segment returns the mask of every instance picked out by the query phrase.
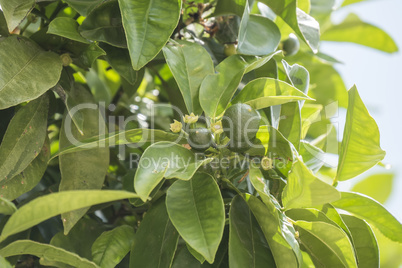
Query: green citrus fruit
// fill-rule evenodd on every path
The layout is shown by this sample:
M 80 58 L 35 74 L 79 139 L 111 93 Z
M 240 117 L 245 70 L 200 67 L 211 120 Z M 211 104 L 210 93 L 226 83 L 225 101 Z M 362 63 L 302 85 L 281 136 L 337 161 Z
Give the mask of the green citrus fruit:
M 222 119 L 222 124 L 224 131 L 226 135 L 231 141 L 243 143 L 250 141 L 254 139 L 258 130 L 261 117 L 257 111 L 247 104 L 238 103 L 231 106 L 226 110 Z
M 298 51 L 300 47 L 300 44 L 297 38 L 294 34 L 290 34 L 288 38 L 289 39 L 284 40 L 282 44 L 282 49 L 284 53 L 285 56 L 290 56 L 295 55 Z
M 224 53 L 226 56 L 230 56 L 236 54 L 236 48 L 235 44 L 225 44 L 224 47 Z
M 191 147 L 196 150 L 205 150 L 211 146 L 212 144 L 212 137 L 211 132 L 209 129 L 203 128 L 196 128 L 194 129 L 190 129 L 189 132 L 188 141 Z

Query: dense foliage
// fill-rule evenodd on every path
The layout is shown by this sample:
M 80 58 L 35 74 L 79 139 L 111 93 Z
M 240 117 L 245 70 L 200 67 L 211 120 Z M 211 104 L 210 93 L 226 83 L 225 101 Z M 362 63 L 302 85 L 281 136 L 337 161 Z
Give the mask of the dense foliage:
M 339 182 L 352 179 L 381 162 L 385 155 L 379 144 L 379 130 L 360 97 L 356 86 L 347 91 L 334 65 L 340 62 L 319 50 L 320 41 L 352 42 L 389 53 L 398 51 L 394 41 L 383 31 L 351 14 L 340 24 L 331 23 L 331 14 L 335 9 L 361 1 L 347 0 L 338 8 L 335 0 L 193 0 L 63 0 L 0 0 L 0 202 L 0 267 L 35 267 L 43 266 L 70 267 L 379 267 L 381 251 L 381 267 L 397 267 L 401 262 L 402 224 L 381 205 L 388 196 L 374 194 L 391 175 L 377 175 L 359 183 L 353 192 L 342 192 L 336 188 Z M 348 112 L 342 138 L 333 119 L 342 108 Z

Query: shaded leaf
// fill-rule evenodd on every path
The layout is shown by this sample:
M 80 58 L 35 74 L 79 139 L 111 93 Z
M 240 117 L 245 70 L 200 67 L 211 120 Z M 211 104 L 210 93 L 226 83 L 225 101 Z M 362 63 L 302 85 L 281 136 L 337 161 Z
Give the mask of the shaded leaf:
M 350 42 L 362 45 L 390 53 L 397 52 L 398 48 L 395 42 L 386 32 L 379 28 L 375 26 L 365 22 L 361 21 L 359 17 L 355 14 L 349 14 L 347 18 L 342 22 L 340 24 L 334 25 L 325 30 L 321 37 L 321 40 L 329 41 L 346 42 Z
M 5 18 L 7 22 L 8 30 L 11 34 L 16 27 L 20 25 L 20 24 L 34 7 L 37 1 L 33 0 L 0 0 L 0 4 L 2 8 L 4 15 Z
M 201 160 L 196 158 L 196 154 L 180 145 L 170 142 L 157 142 L 148 147 L 144 152 L 138 164 L 137 172 L 136 172 L 134 180 L 134 188 L 143 201 L 146 201 L 153 189 L 161 182 L 163 178 L 169 179 L 176 178 L 183 180 L 190 180 L 200 166 L 210 159 Z
M 353 247 L 346 234 L 340 229 L 330 224 L 323 222 L 315 222 L 297 221 L 294 223 L 299 233 L 299 238 L 301 241 L 302 249 L 308 252 L 315 265 L 319 267 L 357 267 L 354 251 Z
M 259 225 L 253 214 L 251 212 L 246 202 L 240 196 L 236 196 L 232 201 L 229 216 L 230 233 L 229 238 L 229 259 L 230 267 L 274 267 L 275 263 L 271 252 L 269 246 Z
M 6 182 L 23 171 L 39 154 L 46 138 L 47 124 L 47 118 L 49 102 L 48 96 L 44 95 L 36 100 L 32 101 L 19 109 L 10 122 L 8 126 L 0 147 L 0 181 Z
M 214 73 L 214 68 L 212 60 L 207 51 L 199 44 L 186 41 L 177 40 L 168 44 L 163 48 L 163 52 L 170 69 L 177 83 L 185 101 L 188 113 L 194 112 L 194 113 L 199 115 L 203 112 L 199 101 L 199 93 L 201 84 L 206 76 Z
M 134 232 L 133 228 L 127 225 L 123 225 L 117 227 L 110 231 L 103 232 L 95 241 L 92 246 L 92 260 L 96 263 L 101 267 L 107 268 L 110 267 L 114 267 L 127 255 L 131 248 L 134 238 Z
M 0 184 L 0 196 L 10 200 L 13 200 L 34 188 L 40 181 L 46 169 L 50 154 L 50 147 L 49 140 L 46 136 L 46 139 L 44 143 L 41 151 L 37 157 L 19 174 L 15 176 L 11 179 L 4 181 Z
M 81 35 L 87 39 L 97 41 L 101 41 L 109 44 L 115 46 L 124 48 L 127 47 L 127 43 L 126 38 L 123 27 L 122 20 L 119 7 L 117 0 L 107 1 L 98 6 L 94 9 L 91 12 L 85 19 L 79 27 L 79 31 Z
M 51 21 L 47 32 L 48 34 L 52 34 L 60 36 L 79 42 L 89 44 L 90 42 L 81 36 L 78 31 L 78 27 L 79 25 L 77 21 L 73 19 L 66 17 L 58 17 Z
M 83 16 L 87 16 L 89 12 L 93 10 L 96 7 L 101 4 L 104 0 L 65 0 L 66 3 L 68 3 L 68 5 L 74 9 Z
M 216 117 L 224 112 L 242 79 L 244 74 L 254 69 L 261 67 L 273 57 L 278 51 L 264 57 L 259 57 L 235 55 L 230 56 L 220 63 L 215 69 L 216 74 L 208 75 L 203 81 L 200 90 L 200 104 L 206 114 L 211 117 Z
M 367 196 L 361 194 L 349 192 L 342 192 L 342 197 L 339 201 L 332 202 L 332 205 L 338 208 L 342 209 L 351 213 L 361 218 L 366 220 L 381 231 L 384 235 L 393 241 L 402 242 L 402 224 L 379 203 L 371 198 Z
M 9 236 L 27 229 L 39 223 L 57 215 L 66 212 L 90 206 L 101 203 L 109 202 L 129 198 L 138 198 L 137 194 L 124 191 L 106 190 L 78 190 L 76 191 L 67 191 L 50 194 L 36 198 L 20 208 L 10 217 L 3 229 L 0 238 L 1 242 L 2 241 Z
M 245 103 L 250 105 L 255 109 L 260 109 L 293 101 L 302 100 L 309 100 L 310 98 L 302 92 L 296 88 L 283 81 L 272 78 L 260 78 L 252 81 L 247 84 L 233 100 L 232 103 Z
M 288 177 L 288 182 L 282 193 L 282 201 L 285 209 L 308 207 L 312 207 L 335 201 L 341 198 L 340 193 L 335 188 L 320 180 L 319 178 L 315 177 L 302 161 L 299 160 L 294 163 L 291 171 Z
M 90 268 L 94 268 L 98 267 L 96 264 L 86 259 L 79 257 L 77 254 L 69 252 L 63 249 L 46 244 L 41 243 L 29 240 L 18 240 L 1 249 L 0 250 L 0 255 L 4 257 L 14 256 L 23 254 L 27 254 L 34 255 L 40 258 L 44 258 L 45 260 L 53 262 L 66 264 L 70 265 L 74 267 Z
M 134 69 L 138 70 L 155 57 L 166 43 L 176 27 L 180 17 L 181 1 L 175 0 L 168 1 L 160 0 L 149 1 L 129 0 L 119 0 L 120 7 L 123 19 L 123 24 L 127 39 L 128 47 L 132 64 Z
M 56 84 L 60 76 L 62 68 L 62 63 L 57 54 L 40 49 L 39 46 L 28 39 L 21 36 L 10 36 L 0 42 L 0 60 L 2 64 L 0 68 L 0 109 L 4 109 L 26 101 L 36 99 Z
M 392 191 L 393 187 L 393 180 L 396 174 L 388 173 L 384 173 L 380 174 L 376 174 L 369 176 L 355 184 L 351 189 L 352 192 L 358 192 L 371 197 L 377 201 L 383 204 L 385 203 Z
M 358 175 L 372 167 L 384 158 L 385 152 L 380 147 L 380 136 L 378 127 L 375 121 L 370 115 L 361 99 L 355 86 L 349 90 L 349 98 L 347 115 L 341 147 L 339 155 L 337 174 L 335 180 L 342 181 L 350 179 Z
M 134 242 L 131 249 L 130 262 L 130 267 L 170 268 L 178 242 L 179 235 L 169 218 L 164 200 L 160 200 L 155 204 L 148 211 L 140 225 L 140 226 L 134 238 Z
M 109 164 L 109 148 L 104 144 L 96 148 L 80 152 L 77 152 L 60 156 L 59 161 L 61 175 L 61 179 L 59 187 L 59 191 L 98 189 L 102 187 Z M 62 149 L 72 145 L 78 144 L 83 140 L 94 136 L 103 135 L 107 132 L 106 126 L 98 107 L 94 102 L 91 94 L 84 88 L 76 86 L 70 92 L 69 96 L 79 105 L 75 107 L 81 112 L 83 119 L 83 133 L 80 132 L 72 122 L 70 115 L 66 113 L 63 119 L 62 126 L 60 130 L 60 148 Z M 78 211 L 73 211 L 62 214 L 65 235 L 67 234 L 78 220 L 87 212 L 88 208 L 85 208 Z
M 375 236 L 371 228 L 365 221 L 350 215 L 341 215 L 344 222 L 345 222 L 349 229 L 353 238 L 353 242 L 357 257 L 358 263 L 358 267 L 367 268 L 374 267 L 380 267 L 379 250 Z
M 8 200 L 3 197 L 0 196 L 0 214 L 9 215 L 13 214 L 17 209 L 14 203 Z
M 210 174 L 202 173 L 197 173 L 188 181 L 177 180 L 168 190 L 167 193 L 166 203 L 167 209 L 170 219 L 183 239 L 195 250 L 203 256 L 209 263 L 213 263 L 215 258 L 216 253 L 223 234 L 225 219 L 225 214 L 223 201 L 218 186 Z

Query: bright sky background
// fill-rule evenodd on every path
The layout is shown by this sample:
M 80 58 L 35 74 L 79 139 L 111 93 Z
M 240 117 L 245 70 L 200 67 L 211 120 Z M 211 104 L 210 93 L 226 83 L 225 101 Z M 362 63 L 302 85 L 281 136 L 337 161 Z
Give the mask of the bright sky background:
M 336 64 L 336 69 L 340 72 L 348 89 L 355 84 L 363 101 L 379 126 L 381 137 L 381 146 L 387 153 L 384 163 L 392 164 L 390 171 L 396 173 L 392 195 L 385 205 L 401 222 L 402 220 L 402 159 L 401 155 L 402 145 L 402 85 L 400 79 L 402 79 L 402 53 L 387 54 L 368 48 L 353 44 L 324 42 L 321 47 L 321 51 L 328 53 L 344 63 L 344 65 Z M 351 5 L 336 12 L 334 20 L 338 21 L 346 16 L 350 11 L 358 14 L 361 19 L 383 29 L 393 37 L 401 51 L 402 49 L 402 0 L 373 0 Z M 362 177 L 378 172 L 387 172 L 384 168 L 376 167 L 366 173 Z M 343 187 L 349 187 L 351 183 L 345 183 Z

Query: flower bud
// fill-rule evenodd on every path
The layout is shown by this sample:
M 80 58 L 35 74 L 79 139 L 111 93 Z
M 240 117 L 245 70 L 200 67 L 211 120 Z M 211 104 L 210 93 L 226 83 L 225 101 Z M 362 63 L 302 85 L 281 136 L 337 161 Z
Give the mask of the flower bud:
M 73 62 L 69 54 L 67 53 L 63 53 L 65 54 L 60 55 L 60 58 L 62 62 L 63 66 L 65 66 L 65 67 L 70 65 Z
M 272 159 L 268 158 L 270 157 L 264 156 L 261 161 L 261 165 L 262 169 L 267 170 L 269 170 L 273 168 L 273 163 Z
M 174 120 L 174 123 L 170 124 L 170 130 L 175 133 L 177 133 L 181 132 L 182 128 L 182 123 L 176 120 Z
M 211 129 L 214 134 L 219 134 L 223 133 L 222 121 L 219 121 L 211 125 Z
M 191 115 L 185 115 L 183 118 L 184 122 L 188 124 L 196 123 L 197 122 L 199 117 L 197 116 L 193 113 L 189 114 Z

